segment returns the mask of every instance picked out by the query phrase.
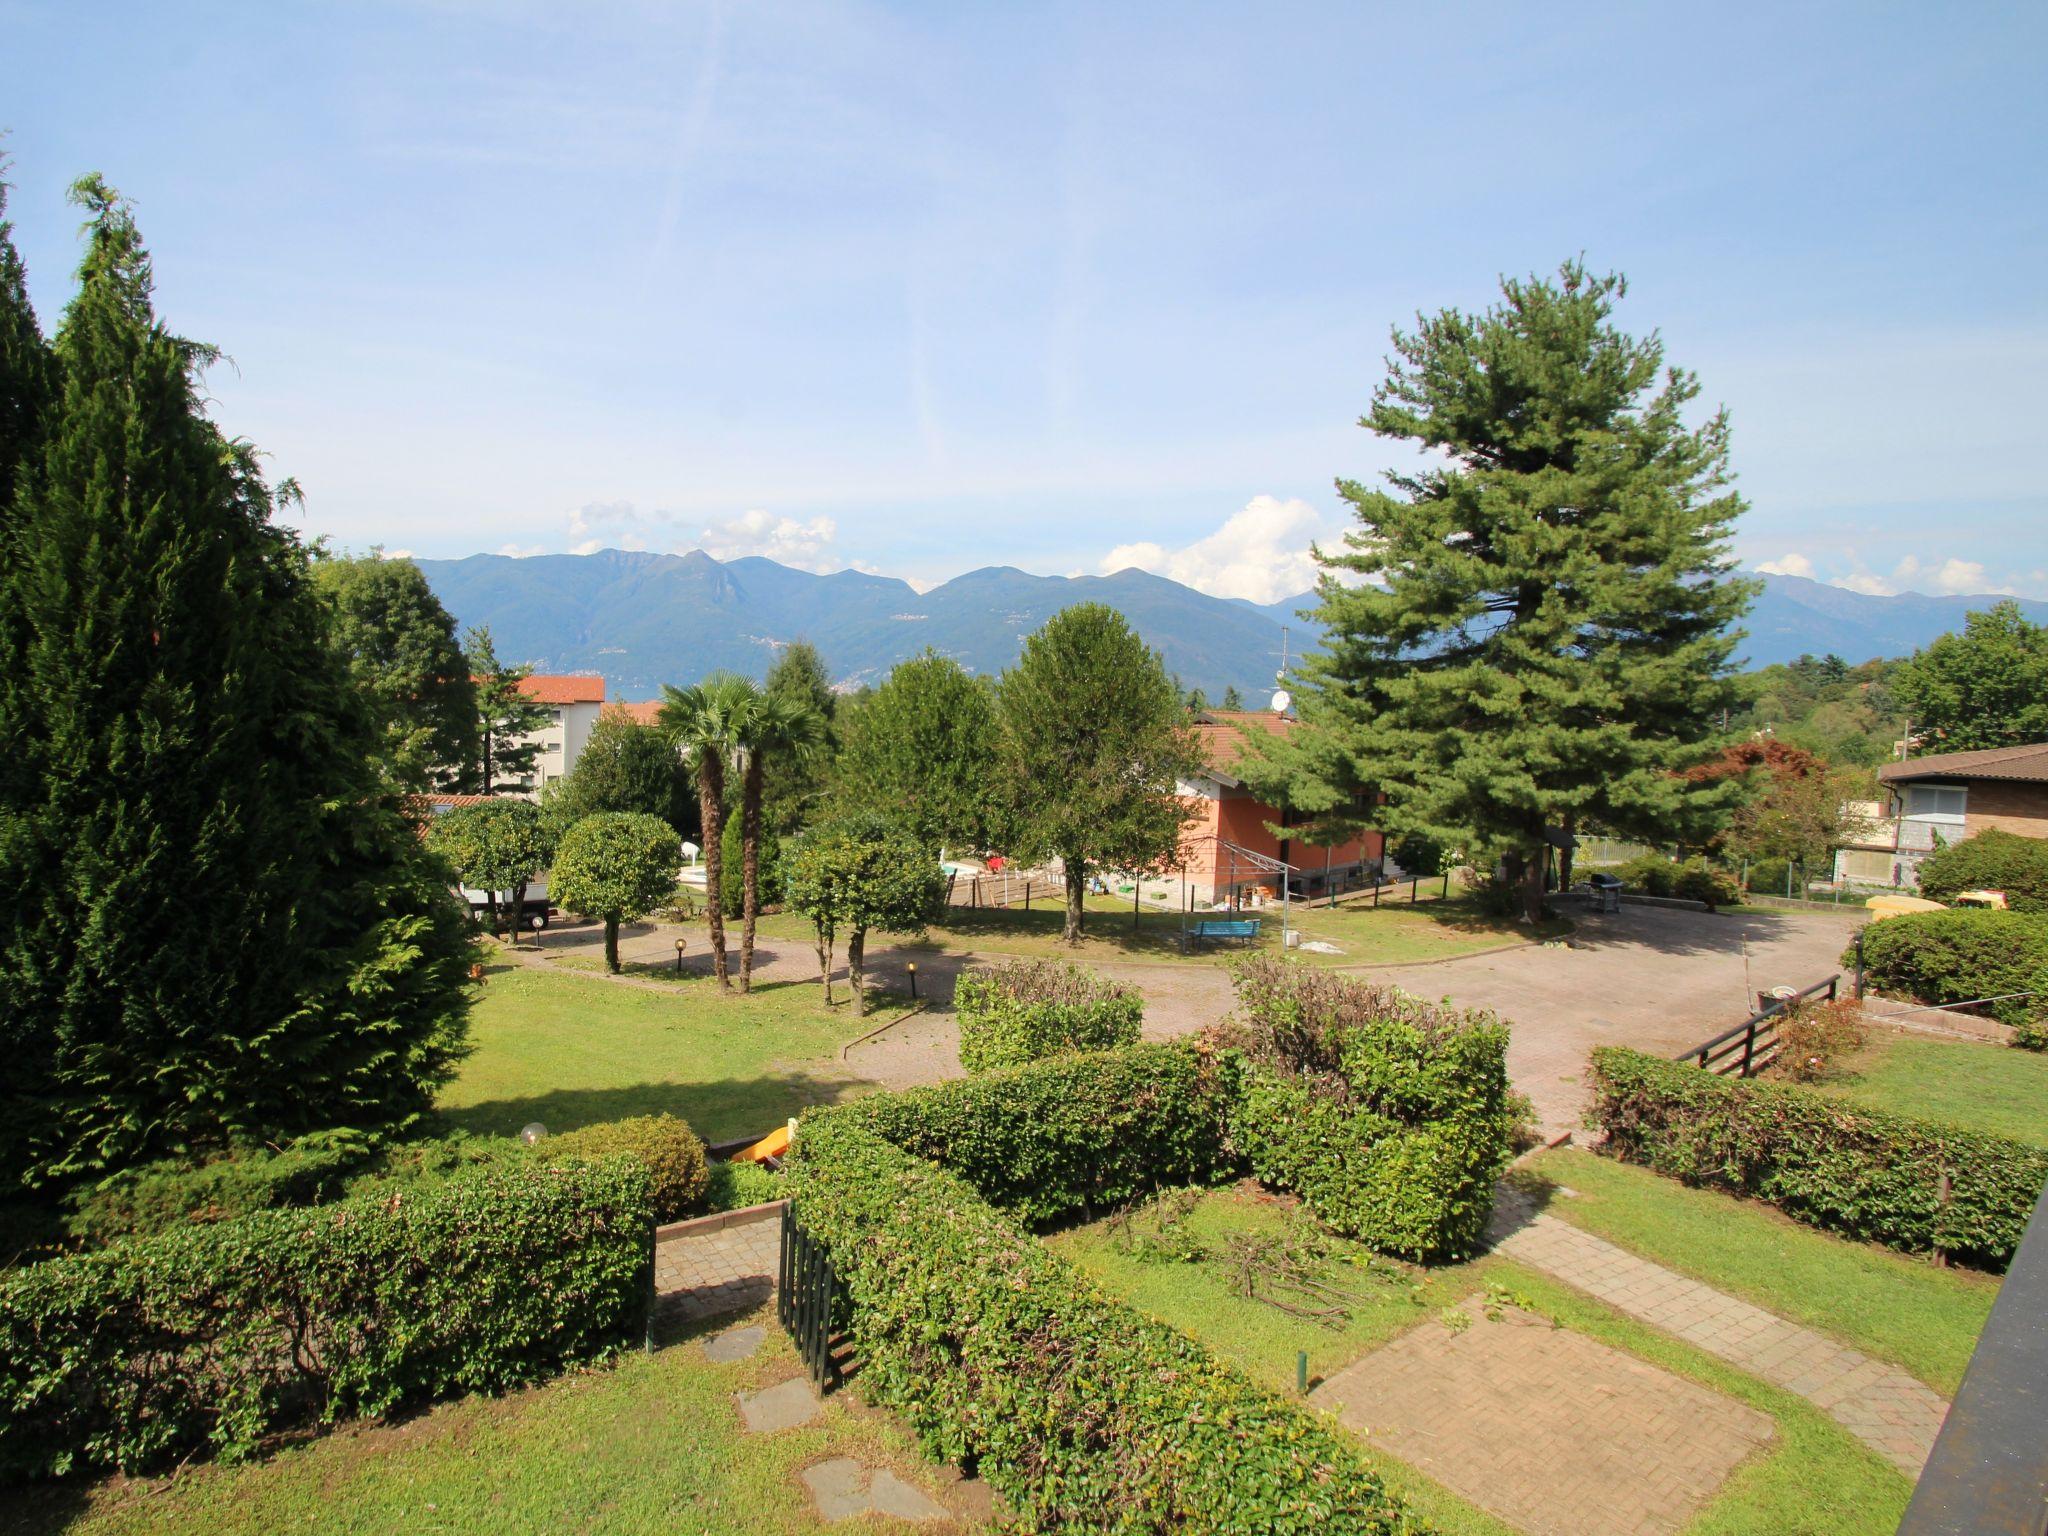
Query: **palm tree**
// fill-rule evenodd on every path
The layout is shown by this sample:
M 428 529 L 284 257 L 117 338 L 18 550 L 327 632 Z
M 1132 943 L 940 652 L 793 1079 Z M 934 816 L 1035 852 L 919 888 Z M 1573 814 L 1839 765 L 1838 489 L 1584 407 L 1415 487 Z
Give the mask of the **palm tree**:
M 706 880 L 706 905 L 716 977 L 721 987 L 730 989 L 722 903 L 722 822 L 727 765 L 743 747 L 743 730 L 762 696 L 753 682 L 729 673 L 716 673 L 691 688 L 664 687 L 665 700 L 658 714 L 660 725 L 689 760 L 699 793 Z
M 765 764 L 772 754 L 799 756 L 817 749 L 827 738 L 827 719 L 810 698 L 796 693 L 759 692 L 739 729 L 746 755 L 742 794 L 742 854 L 743 924 L 740 967 L 741 991 L 749 991 L 759 900 L 759 849 L 762 819 Z

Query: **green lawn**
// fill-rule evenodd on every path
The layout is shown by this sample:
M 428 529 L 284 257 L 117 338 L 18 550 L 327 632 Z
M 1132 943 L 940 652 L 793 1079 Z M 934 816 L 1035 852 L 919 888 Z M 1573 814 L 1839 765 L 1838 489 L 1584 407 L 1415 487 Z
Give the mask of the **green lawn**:
M 1152 1262 L 1123 1253 L 1103 1222 L 1049 1238 L 1052 1245 L 1140 1310 L 1183 1329 L 1276 1390 L 1292 1392 L 1297 1349 L 1309 1351 L 1312 1375 L 1319 1378 L 1489 1282 L 1503 1284 L 1543 1316 L 1771 1413 L 1779 1432 L 1770 1450 L 1741 1468 L 1688 1529 L 1695 1536 L 1783 1533 L 1793 1536 L 1853 1536 L 1893 1528 L 1911 1492 L 1908 1481 L 1812 1404 L 1742 1373 L 1533 1270 L 1497 1258 L 1424 1272 L 1400 1269 L 1419 1284 L 1362 1285 L 1368 1297 L 1342 1330 L 1331 1330 L 1237 1295 L 1216 1264 Z M 1510 1528 L 1438 1483 L 1381 1451 L 1366 1447 L 1366 1456 L 1445 1536 L 1503 1536 Z M 1270 1231 L 1283 1220 L 1278 1208 L 1239 1189 L 1209 1192 L 1188 1224 L 1191 1231 L 1213 1246 L 1233 1231 Z
M 1802 1226 L 1765 1205 L 1685 1185 L 1644 1169 L 1570 1147 L 1543 1153 L 1514 1177 L 1548 1199 L 1547 1212 L 1617 1244 L 1902 1367 L 1946 1395 L 1953 1395 L 1998 1290 L 1997 1279 L 1966 1270 L 1938 1269 L 1927 1262 Z
M 110 1480 L 91 1488 L 0 1492 L 0 1527 L 32 1536 L 63 1531 L 90 1536 L 417 1536 L 423 1533 L 579 1532 L 655 1536 L 803 1533 L 819 1530 L 796 1474 L 809 1462 L 849 1455 L 893 1470 L 944 1500 L 948 1482 L 918 1457 L 909 1434 L 892 1419 L 857 1406 L 852 1393 L 835 1394 L 812 1424 L 767 1435 L 743 1435 L 732 1394 L 801 1373 L 793 1349 L 765 1310 L 750 1320 L 764 1325 L 768 1340 L 753 1360 L 732 1364 L 709 1363 L 695 1342 L 676 1343 L 651 1357 L 637 1354 L 501 1398 L 472 1396 L 389 1426 L 348 1427 L 245 1466 L 198 1466 L 157 1481 Z M 871 1517 L 857 1525 L 861 1532 L 906 1533 L 925 1528 Z
M 1865 1049 L 1842 1062 L 1848 1076 L 1822 1085 L 1820 1090 L 1868 1107 L 1910 1114 L 2048 1147 L 2048 1054 L 1985 1042 L 1938 1040 L 1875 1027 Z
M 712 1142 L 772 1128 L 808 1105 L 833 1101 L 861 1089 L 837 1060 L 841 1044 L 902 1014 L 897 1003 L 858 1019 L 847 1005 L 824 1011 L 815 984 L 758 984 L 751 995 L 722 994 L 703 977 L 660 990 L 613 984 L 594 973 L 506 965 L 493 967 L 472 1016 L 472 1053 L 439 1101 L 452 1125 L 479 1133 L 512 1134 L 533 1120 L 557 1131 L 629 1115 L 665 1112 L 679 1115 Z

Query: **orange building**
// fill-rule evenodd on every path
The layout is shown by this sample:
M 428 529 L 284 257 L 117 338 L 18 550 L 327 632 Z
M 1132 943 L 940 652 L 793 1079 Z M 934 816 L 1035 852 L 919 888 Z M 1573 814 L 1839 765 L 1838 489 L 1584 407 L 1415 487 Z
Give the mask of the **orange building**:
M 1201 711 L 1194 718 L 1206 764 L 1205 772 L 1178 786 L 1192 813 L 1181 842 L 1185 879 L 1195 904 L 1210 907 L 1234 898 L 1256 901 L 1279 896 L 1278 873 L 1258 867 L 1234 849 L 1243 849 L 1295 867 L 1295 894 L 1319 894 L 1335 884 L 1355 883 L 1361 871 L 1383 863 L 1385 837 L 1375 830 L 1328 849 L 1271 831 L 1271 825 L 1285 830 L 1291 814 L 1257 798 L 1236 775 L 1251 731 L 1282 733 L 1298 728 L 1294 718 L 1268 712 Z

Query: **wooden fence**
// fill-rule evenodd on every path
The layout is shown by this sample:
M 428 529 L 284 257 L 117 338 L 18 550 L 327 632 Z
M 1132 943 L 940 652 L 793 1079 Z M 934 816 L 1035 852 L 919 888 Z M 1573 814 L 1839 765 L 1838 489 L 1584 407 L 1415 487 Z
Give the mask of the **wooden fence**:
M 1690 1061 L 1718 1075 L 1754 1076 L 1772 1061 L 1783 1047 L 1778 1024 L 1801 1004 L 1823 993 L 1829 1003 L 1837 999 L 1841 977 L 1839 972 L 1796 993 L 1772 999 L 1756 1013 L 1738 1025 L 1673 1058 L 1677 1061 Z
M 783 1206 L 777 1297 L 778 1320 L 791 1337 L 813 1383 L 823 1392 L 840 1381 L 841 1369 L 834 1347 L 833 1319 L 839 1284 L 826 1247 L 800 1226 L 794 1200 Z

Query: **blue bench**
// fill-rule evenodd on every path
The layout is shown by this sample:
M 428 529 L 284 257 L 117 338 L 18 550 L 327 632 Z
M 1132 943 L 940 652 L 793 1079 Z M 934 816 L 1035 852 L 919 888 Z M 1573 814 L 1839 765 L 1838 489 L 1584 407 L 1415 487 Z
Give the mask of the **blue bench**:
M 1233 940 L 1245 945 L 1253 943 L 1259 935 L 1262 920 L 1258 918 L 1239 919 L 1198 919 L 1187 931 L 1189 945 L 1197 945 L 1206 941 Z

